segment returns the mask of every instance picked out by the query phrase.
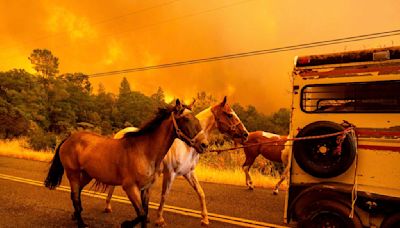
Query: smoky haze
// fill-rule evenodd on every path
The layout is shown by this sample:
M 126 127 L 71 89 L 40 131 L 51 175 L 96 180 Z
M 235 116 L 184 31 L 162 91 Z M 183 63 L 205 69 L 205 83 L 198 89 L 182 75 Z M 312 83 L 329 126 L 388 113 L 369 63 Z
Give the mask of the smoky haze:
M 395 0 L 381 2 L 368 0 L 363 2 L 342 0 L 332 2 L 322 1 L 272 1 L 265 0 L 219 1 L 194 1 L 190 0 L 160 1 L 67 1 L 12 1 L 0 0 L 0 43 L 2 64 L 0 70 L 5 71 L 14 68 L 23 68 L 33 73 L 31 65 L 27 58 L 34 48 L 47 48 L 60 59 L 60 73 L 74 72 L 93 73 L 147 66 L 278 47 L 391 30 L 400 29 L 400 2 Z M 295 55 L 300 55 L 400 45 L 399 36 L 371 40 L 257 56 L 177 67 L 96 78 L 91 79 L 95 92 L 100 82 L 104 85 L 107 91 L 117 93 L 122 77 L 127 77 L 133 90 L 137 90 L 149 95 L 155 92 L 159 86 L 163 88 L 168 98 L 179 97 L 188 100 L 200 91 L 205 91 L 219 99 L 227 94 L 231 102 L 239 102 L 243 105 L 253 105 L 262 112 L 269 113 L 290 105 L 290 73 Z

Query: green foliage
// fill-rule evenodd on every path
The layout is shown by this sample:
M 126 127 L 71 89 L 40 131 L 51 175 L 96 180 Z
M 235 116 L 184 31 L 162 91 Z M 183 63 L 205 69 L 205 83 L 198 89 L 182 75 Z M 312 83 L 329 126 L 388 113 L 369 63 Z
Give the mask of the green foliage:
M 282 135 L 286 135 L 289 133 L 290 117 L 290 110 L 286 108 L 281 108 L 270 117 L 272 122 L 273 123 L 275 128 L 273 129 L 275 133 Z
M 123 78 L 120 85 L 119 92 L 119 96 L 121 97 L 128 96 L 131 92 L 130 85 L 127 79 L 125 78 L 127 77 L 123 77 Z
M 106 93 L 106 92 L 103 85 L 99 84 L 98 92 L 97 96 L 92 96 L 93 102 L 96 106 L 96 108 L 95 109 L 100 118 L 100 126 L 102 134 L 104 134 L 109 135 L 113 133 L 113 128 L 118 125 L 120 121 L 119 122 L 120 117 L 118 109 L 117 111 L 116 100 L 115 95 L 111 93 Z
M 59 76 L 63 79 L 68 83 L 69 83 L 69 87 L 74 89 L 74 90 L 78 91 L 83 94 L 90 94 L 91 90 L 91 83 L 90 83 L 88 75 L 86 75 L 82 73 L 67 73 Z
M 161 107 L 165 105 L 166 104 L 165 101 L 165 96 L 164 92 L 161 87 L 158 87 L 157 91 L 155 91 L 157 92 L 151 95 L 151 99 L 153 99 L 158 107 Z
M 37 78 L 23 70 L 17 70 L 15 69 L 10 71 L 4 72 L 0 72 L 0 95 L 7 103 L 16 108 L 20 110 L 22 115 L 27 119 L 37 122 L 43 125 L 46 118 L 42 115 L 45 113 L 45 106 L 44 99 L 46 95 L 43 86 L 39 83 Z
M 129 83 L 125 77 L 124 77 L 121 83 L 119 92 L 120 91 L 117 102 L 117 108 L 119 111 L 119 116 L 118 127 L 123 128 L 125 122 L 129 122 L 134 126 L 141 126 L 147 120 L 152 117 L 153 114 L 157 107 L 157 103 L 152 99 L 139 92 L 135 91 L 131 91 Z
M 59 66 L 58 58 L 54 56 L 53 55 L 50 50 L 44 49 L 35 49 L 31 54 L 29 58 L 28 58 L 34 66 L 34 68 L 41 77 L 47 78 L 54 77 L 58 72 L 58 64 Z
M 22 135 L 26 135 L 29 129 L 29 121 L 24 117 L 22 113 L 18 108 L 14 107 L 5 101 L 4 99 L 0 98 L 0 134 L 0 138 L 3 139 L 9 139 L 15 137 L 21 136 Z
M 203 92 L 198 92 L 196 97 L 194 99 L 196 100 L 195 104 L 194 102 L 193 113 L 197 114 L 198 113 L 209 107 L 213 104 L 216 103 L 216 98 L 215 98 L 211 95 L 207 94 L 206 92 L 202 91 Z
M 0 72 L 0 126 L 1 138 L 8 138 L 17 136 L 26 135 L 30 126 L 30 121 L 43 125 L 46 121 L 46 119 L 43 115 L 45 112 L 45 107 L 43 101 L 44 94 L 42 85 L 37 85 L 38 81 L 37 78 L 23 70 L 14 70 L 16 69 L 6 72 Z
M 39 129 L 30 134 L 28 140 L 28 142 L 31 148 L 35 150 L 54 150 L 56 146 L 56 141 L 57 139 L 55 134 L 42 131 L 43 130 Z
M 277 112 L 269 116 L 258 112 L 255 107 L 250 105 L 246 108 L 237 103 L 232 105 L 232 109 L 234 110 L 241 120 L 246 127 L 248 131 L 255 131 L 259 130 L 278 134 L 283 135 L 287 135 L 289 131 L 290 113 L 289 109 L 282 108 Z
M 106 92 L 104 85 L 100 84 L 96 94 L 92 94 L 92 86 L 87 75 L 80 73 L 69 73 L 58 75 L 58 59 L 48 50 L 35 49 L 29 58 L 37 71 L 38 77 L 23 70 L 14 69 L 6 72 L 0 72 L 0 138 L 10 138 L 22 136 L 29 136 L 30 145 L 35 149 L 53 148 L 55 144 L 55 135 L 68 135 L 71 131 L 82 130 L 89 130 L 109 136 L 127 125 L 138 127 L 151 118 L 156 109 L 165 105 L 165 95 L 163 90 L 160 86 L 154 94 L 147 96 L 137 91 L 132 90 L 127 79 L 123 78 L 121 82 L 118 95 Z M 236 112 L 249 131 L 262 130 L 284 135 L 288 133 L 289 119 L 290 113 L 288 109 L 281 109 L 277 112 L 269 116 L 259 113 L 254 106 L 243 107 L 239 104 L 233 104 L 232 107 Z M 197 113 L 212 105 L 218 103 L 214 96 L 203 91 L 196 94 L 193 112 Z M 210 163 L 217 165 L 237 165 L 237 158 L 224 155 L 218 158 L 210 157 Z M 230 142 L 224 138 L 220 138 L 215 145 L 220 146 L 229 146 Z

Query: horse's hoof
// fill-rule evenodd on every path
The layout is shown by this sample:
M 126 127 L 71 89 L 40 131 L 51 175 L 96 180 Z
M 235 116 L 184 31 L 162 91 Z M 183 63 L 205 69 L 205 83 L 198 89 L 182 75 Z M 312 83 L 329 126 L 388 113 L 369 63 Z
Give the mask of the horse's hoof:
M 273 195 L 278 195 L 279 191 L 277 190 L 273 190 Z
M 104 211 L 104 213 L 111 213 L 112 211 L 112 209 L 110 208 L 105 208 Z
M 78 228 L 84 228 L 89 226 L 83 222 L 79 222 L 81 223 L 78 223 Z
M 155 224 L 157 227 L 165 227 L 167 225 L 164 220 L 165 219 L 160 219 L 156 221 Z
M 121 228 L 132 228 L 133 226 L 132 221 L 127 220 L 125 221 L 121 224 Z
M 254 186 L 248 186 L 248 190 L 254 190 Z
M 201 226 L 205 226 L 208 227 L 209 226 L 209 222 L 207 218 L 207 220 L 202 219 L 204 220 L 201 220 Z

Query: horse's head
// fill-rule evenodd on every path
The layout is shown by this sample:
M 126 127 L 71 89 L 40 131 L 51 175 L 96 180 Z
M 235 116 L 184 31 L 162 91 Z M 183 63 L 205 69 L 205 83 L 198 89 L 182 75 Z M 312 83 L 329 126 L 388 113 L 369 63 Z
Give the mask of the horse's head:
M 218 129 L 220 132 L 229 136 L 233 139 L 242 143 L 246 141 L 248 137 L 249 133 L 239 118 L 236 114 L 227 103 L 226 95 L 221 103 L 211 108 L 211 110 L 215 118 L 217 125 Z
M 172 114 L 172 119 L 174 124 L 175 130 L 177 134 L 179 139 L 180 139 L 190 146 L 194 147 L 199 154 L 205 152 L 208 147 L 208 142 L 200 124 L 200 122 L 189 109 L 185 106 L 177 98 L 176 105 Z

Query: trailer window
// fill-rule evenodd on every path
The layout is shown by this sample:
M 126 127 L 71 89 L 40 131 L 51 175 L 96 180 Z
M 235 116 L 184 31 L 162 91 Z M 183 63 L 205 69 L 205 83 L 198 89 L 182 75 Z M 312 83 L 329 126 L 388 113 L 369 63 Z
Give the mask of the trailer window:
M 392 112 L 396 113 L 400 112 L 400 81 L 385 81 L 383 82 L 348 83 L 346 83 L 323 85 L 308 85 L 302 89 L 301 104 L 302 110 L 309 113 L 319 113 L 323 112 L 334 113 L 353 113 L 369 113 L 373 112 L 378 113 L 388 113 Z

